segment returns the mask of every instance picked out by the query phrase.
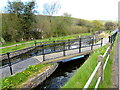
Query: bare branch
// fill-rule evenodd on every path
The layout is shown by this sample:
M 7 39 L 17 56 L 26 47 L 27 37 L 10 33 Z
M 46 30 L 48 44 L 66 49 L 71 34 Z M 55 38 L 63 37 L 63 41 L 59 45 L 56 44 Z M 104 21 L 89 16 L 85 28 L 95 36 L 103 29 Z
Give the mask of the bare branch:
M 52 15 L 57 13 L 61 7 L 59 3 L 58 2 L 55 2 L 51 3 L 45 3 L 43 6 L 44 10 L 43 8 L 43 14 L 52 16 Z

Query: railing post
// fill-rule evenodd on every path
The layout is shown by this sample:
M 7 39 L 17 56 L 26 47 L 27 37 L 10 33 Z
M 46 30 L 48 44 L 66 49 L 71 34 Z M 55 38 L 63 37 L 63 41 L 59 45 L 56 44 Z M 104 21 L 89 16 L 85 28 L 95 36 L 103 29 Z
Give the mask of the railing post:
M 98 58 L 98 62 L 101 62 L 101 64 L 98 70 L 98 77 L 101 77 L 102 82 L 104 79 L 104 74 L 103 65 L 104 57 L 101 55 L 99 55 Z
M 114 42 L 115 40 L 115 36 L 117 35 L 114 35 Z
M 54 40 L 53 43 L 54 41 L 54 53 L 56 50 L 55 49 L 56 45 Z
M 35 46 L 36 48 L 36 41 L 34 41 Z
M 115 41 L 116 36 L 116 32 L 114 35 L 114 41 Z M 113 43 L 114 43 L 114 42 L 113 42 Z
M 110 37 L 110 43 L 112 43 L 112 34 Z
M 113 36 L 113 42 L 114 44 L 115 33 Z
M 93 46 L 94 40 L 93 42 L 94 39 L 92 37 L 92 41 L 91 50 L 93 50 Z
M 103 43 L 103 38 L 101 38 L 101 47 Z
M 64 44 L 63 47 L 63 56 L 65 56 L 65 42 L 62 44 Z
M 113 46 L 113 34 L 111 37 L 111 42 Z
M 81 37 L 79 40 L 79 53 L 81 53 Z
M 10 57 L 10 53 L 7 53 L 9 64 L 11 76 L 13 74 L 11 64 Z
M 115 41 L 116 39 L 117 31 L 115 34 Z
M 70 39 L 68 39 L 68 50 L 70 50 Z
M 42 45 L 42 49 L 43 61 L 45 61 L 45 54 L 44 49 L 44 45 Z

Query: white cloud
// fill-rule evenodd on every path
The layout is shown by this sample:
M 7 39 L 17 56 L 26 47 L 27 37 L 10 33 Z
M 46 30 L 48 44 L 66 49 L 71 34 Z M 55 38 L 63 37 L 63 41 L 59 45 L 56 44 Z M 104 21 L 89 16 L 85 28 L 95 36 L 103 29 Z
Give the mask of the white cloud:
M 118 16 L 118 4 L 119 0 L 34 0 L 37 2 L 38 8 L 37 10 L 41 13 L 42 13 L 42 9 L 43 9 L 42 5 L 45 3 L 53 1 L 59 1 L 61 5 L 61 10 L 55 15 L 61 15 L 65 12 L 67 12 L 71 14 L 72 14 L 73 17 L 81 18 L 86 19 L 92 19 L 107 20 L 116 20 L 116 19 Z M 7 4 L 5 4 L 7 0 L 1 0 L 0 3 L 3 5 L 0 5 L 0 7 L 1 9 L 1 6 L 5 6 Z M 32 1 L 30 0 L 21 0 L 24 1 Z
M 62 6 L 63 6 L 61 11 L 58 13 L 66 12 L 71 13 L 73 17 L 88 19 L 102 19 L 100 20 L 106 19 L 106 20 L 110 19 L 115 20 L 118 16 L 118 1 L 120 0 L 68 0 L 70 1 L 66 0 L 59 0 L 62 2 Z

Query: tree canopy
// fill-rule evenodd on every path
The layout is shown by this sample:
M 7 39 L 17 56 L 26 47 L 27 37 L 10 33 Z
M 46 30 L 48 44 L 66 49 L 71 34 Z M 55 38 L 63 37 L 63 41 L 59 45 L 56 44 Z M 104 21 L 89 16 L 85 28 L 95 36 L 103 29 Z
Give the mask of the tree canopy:
M 36 22 L 35 16 L 34 12 L 35 14 L 36 10 L 35 12 L 36 4 L 33 0 L 33 2 L 26 2 L 24 3 L 20 1 L 19 2 L 15 1 L 16 2 L 8 2 L 8 4 L 6 8 L 6 9 L 9 14 L 3 16 L 4 20 L 3 23 L 4 21 L 3 26 L 3 33 L 6 33 L 2 35 L 4 36 L 3 37 L 7 40 L 5 41 L 10 41 L 14 39 L 16 41 L 26 40 L 30 40 L 30 39 L 34 38 L 33 31 L 34 33 L 33 27 Z M 15 38 L 18 37 L 20 38 Z
M 36 7 L 37 7 L 35 2 L 27 2 L 15 1 L 13 2 L 8 2 L 8 4 L 6 7 L 7 12 L 6 14 L 2 14 L 2 36 L 0 39 L 3 42 L 16 42 L 30 40 L 45 38 L 55 37 L 69 35 L 69 34 L 86 33 L 93 33 L 102 29 L 110 30 L 115 28 L 115 24 L 111 22 L 106 22 L 104 26 L 100 21 L 96 20 L 91 21 L 87 20 L 81 19 L 71 17 L 72 15 L 68 13 L 65 13 L 61 16 L 53 16 L 60 10 L 61 6 L 58 2 L 46 3 L 43 6 L 43 15 L 35 15 L 36 11 Z M 118 26 L 120 26 L 119 24 Z

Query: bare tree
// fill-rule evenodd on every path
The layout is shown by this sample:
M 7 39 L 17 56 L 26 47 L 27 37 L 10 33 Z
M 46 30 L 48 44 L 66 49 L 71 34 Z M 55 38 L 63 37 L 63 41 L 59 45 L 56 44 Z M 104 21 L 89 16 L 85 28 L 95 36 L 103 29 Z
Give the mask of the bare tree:
M 62 14 L 64 15 L 62 16 L 67 17 L 71 17 L 72 15 L 66 12 Z
M 58 3 L 60 2 L 53 2 L 51 3 L 45 3 L 43 6 L 43 14 L 52 16 L 52 15 L 57 13 L 61 7 L 62 6 Z

